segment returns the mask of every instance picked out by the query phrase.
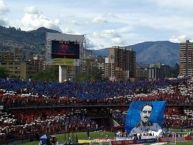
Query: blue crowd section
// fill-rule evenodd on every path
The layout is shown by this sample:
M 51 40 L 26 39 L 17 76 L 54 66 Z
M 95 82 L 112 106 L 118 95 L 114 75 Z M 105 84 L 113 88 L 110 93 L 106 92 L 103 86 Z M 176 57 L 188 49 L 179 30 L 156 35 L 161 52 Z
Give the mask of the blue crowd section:
M 150 122 L 155 123 L 157 123 L 162 127 L 164 123 L 164 113 L 166 105 L 166 101 L 135 101 L 130 104 L 126 118 L 125 127 L 125 129 L 129 132 L 140 123 L 141 120 L 140 115 L 142 109 L 144 105 L 151 105 L 153 107 L 152 112 L 150 118 Z
M 107 81 L 83 82 L 79 83 L 75 82 L 67 82 L 63 83 L 51 82 L 29 81 L 13 80 L 9 80 L 1 79 L 0 82 L 0 89 L 5 89 L 6 91 L 23 92 L 29 92 L 35 95 L 45 95 L 49 97 L 56 97 L 65 96 L 74 97 L 78 97 L 81 99 L 99 99 L 103 98 L 119 96 L 123 96 L 133 94 L 138 91 L 146 93 L 147 92 L 152 90 L 153 89 L 165 87 L 171 84 L 172 83 L 177 83 L 178 80 L 173 81 L 165 80 L 161 80 L 152 82 L 148 81 L 139 81 L 134 83 L 128 82 L 115 82 Z

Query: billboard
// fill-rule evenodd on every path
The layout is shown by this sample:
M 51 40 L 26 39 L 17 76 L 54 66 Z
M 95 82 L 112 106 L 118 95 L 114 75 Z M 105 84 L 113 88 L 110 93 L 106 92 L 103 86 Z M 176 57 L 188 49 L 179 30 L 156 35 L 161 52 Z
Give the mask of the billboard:
M 125 129 L 130 135 L 141 134 L 150 134 L 156 136 L 160 136 L 158 135 L 162 134 L 162 129 L 164 121 L 164 114 L 166 103 L 165 101 L 136 101 L 131 103 L 126 117 L 125 128 Z
M 84 46 L 85 40 L 84 35 L 76 35 L 57 33 L 46 33 L 46 63 L 49 65 L 59 65 L 74 66 L 78 66 L 80 65 L 80 61 L 83 57 Z
M 80 48 L 78 43 L 77 42 L 69 41 L 62 41 L 52 40 L 51 45 L 51 57 L 52 59 L 59 58 L 64 58 L 79 59 L 79 53 L 80 55 L 79 50 Z

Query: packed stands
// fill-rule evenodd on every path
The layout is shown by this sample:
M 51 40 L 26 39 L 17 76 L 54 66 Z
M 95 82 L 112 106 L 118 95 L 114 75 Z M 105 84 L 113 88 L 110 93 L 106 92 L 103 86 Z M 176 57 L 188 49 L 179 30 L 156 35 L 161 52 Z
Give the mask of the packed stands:
M 193 127 L 193 108 L 191 104 L 193 103 L 193 81 L 190 79 L 175 79 L 173 80 L 145 81 L 141 81 L 133 83 L 129 82 L 117 82 L 105 81 L 93 82 L 95 81 L 78 83 L 76 82 L 67 82 L 63 83 L 49 82 L 21 81 L 22 80 L 0 80 L 0 105 L 3 105 L 4 109 L 0 119 L 0 138 L 4 140 L 9 139 L 34 138 L 43 133 L 55 134 L 57 133 L 77 131 L 97 130 L 103 128 L 96 121 L 91 118 L 88 112 L 85 112 L 85 109 L 80 109 L 84 106 L 89 106 L 94 107 L 103 105 L 110 110 L 107 117 L 111 118 L 123 126 L 124 124 L 125 112 L 128 108 L 128 106 L 131 101 L 142 100 L 148 101 L 161 100 L 167 100 L 167 108 L 165 112 L 165 127 L 168 128 L 189 128 Z M 74 107 L 78 107 L 76 111 L 71 109 L 63 109 L 64 106 Z M 122 108 L 118 110 L 115 108 L 109 109 L 112 105 Z M 95 116 L 100 115 L 98 111 Z M 29 107 L 26 111 L 25 107 Z

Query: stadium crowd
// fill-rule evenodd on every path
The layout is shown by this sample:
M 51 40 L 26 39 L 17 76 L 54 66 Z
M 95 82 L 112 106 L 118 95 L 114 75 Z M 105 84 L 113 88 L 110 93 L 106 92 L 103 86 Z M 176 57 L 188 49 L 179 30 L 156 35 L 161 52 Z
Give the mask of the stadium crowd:
M 182 99 L 186 101 L 185 103 L 191 103 L 193 99 L 188 96 L 192 95 L 187 93 L 183 95 L 182 91 L 179 91 L 179 87 L 188 91 L 184 86 L 187 82 L 184 80 L 171 80 L 149 81 L 141 81 L 133 83 L 129 82 L 112 82 L 108 81 L 100 82 L 87 82 L 79 83 L 71 82 L 59 83 L 37 82 L 33 82 L 14 80 L 0 80 L 0 90 L 1 88 L 0 97 L 0 104 L 2 104 L 6 107 L 10 107 L 43 105 L 74 105 L 83 104 L 87 105 L 92 104 L 127 104 L 133 100 L 166 100 L 172 104 L 178 103 L 182 103 Z M 177 98 L 180 101 L 176 101 Z M 180 86 L 183 84 L 183 87 Z
M 9 105 L 17 106 L 19 101 L 19 105 L 28 105 L 32 103 L 37 104 L 65 104 L 70 104 L 79 103 L 79 101 L 85 102 L 85 100 L 90 102 L 98 100 L 104 102 L 106 98 L 116 98 L 112 100 L 117 100 L 121 96 L 123 97 L 133 95 L 133 94 L 142 92 L 146 93 L 151 92 L 151 90 L 169 85 L 170 82 L 166 80 L 156 81 L 153 82 L 149 81 L 140 81 L 135 83 L 127 82 L 116 82 L 106 81 L 92 82 L 94 81 L 88 82 L 83 82 L 79 83 L 73 82 L 58 83 L 46 82 L 32 82 L 16 80 L 0 80 L 0 90 L 8 92 L 3 95 L 7 97 L 1 96 L 1 103 Z
M 13 115 L 12 114 L 8 114 L 5 112 L 1 114 L 0 123 L 0 141 L 9 139 L 10 140 L 21 139 L 25 139 L 29 138 L 32 139 L 37 138 L 37 139 L 43 134 L 54 134 L 58 133 L 82 131 L 86 131 L 89 129 L 90 131 L 94 131 L 99 129 L 98 126 L 95 121 L 92 120 L 88 117 L 86 115 L 84 111 L 79 112 L 66 112 L 62 110 L 52 110 L 54 111 L 46 110 L 43 110 L 39 111 L 29 111 L 23 114 L 22 110 L 16 117 L 17 114 Z M 22 118 L 21 122 L 17 122 L 19 121 L 19 117 L 17 116 L 23 116 L 20 118 Z
M 168 105 L 165 114 L 165 128 L 181 128 L 182 126 L 185 128 L 193 127 L 193 107 L 186 108 L 180 106 L 187 105 L 191 105 L 193 101 L 193 81 L 190 79 L 175 79 L 173 80 L 145 81 L 141 81 L 133 83 L 129 82 L 112 82 L 108 81 L 92 82 L 84 82 L 80 83 L 72 82 L 58 83 L 10 80 L 0 80 L 0 103 L 6 110 L 13 107 L 40 106 L 49 106 L 72 105 L 116 105 L 127 105 L 132 101 L 143 100 L 147 101 L 162 100 L 166 100 Z M 76 111 L 47 109 L 38 110 L 29 110 L 25 111 L 16 109 L 9 113 L 3 112 L 0 119 L 0 138 L 5 139 L 26 138 L 38 136 L 43 133 L 56 134 L 56 133 L 76 131 L 96 130 L 100 128 L 97 123 L 89 118 L 84 111 L 80 110 Z M 124 110 L 118 111 L 114 110 L 111 114 L 113 119 L 118 120 L 119 123 L 124 124 Z

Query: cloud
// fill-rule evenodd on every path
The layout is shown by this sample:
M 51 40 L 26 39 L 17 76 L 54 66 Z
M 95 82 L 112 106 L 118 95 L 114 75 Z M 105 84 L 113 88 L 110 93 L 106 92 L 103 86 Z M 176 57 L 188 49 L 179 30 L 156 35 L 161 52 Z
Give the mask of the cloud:
M 90 39 L 86 37 L 86 48 L 90 48 L 89 49 L 96 47 L 96 46 Z
M 26 9 L 25 7 L 24 13 L 25 11 L 23 18 L 21 20 L 21 29 L 25 30 L 27 31 L 36 29 L 40 27 L 44 27 L 56 30 L 61 31 L 58 25 L 59 25 L 59 21 L 58 19 L 52 20 L 51 20 L 43 15 L 44 14 L 35 7 L 27 7 Z
M 122 29 L 122 31 L 134 32 L 138 33 L 142 35 L 146 35 L 149 33 L 154 34 L 154 38 L 153 36 L 154 39 L 156 34 L 160 33 L 160 37 L 162 33 L 162 36 L 163 34 L 162 39 L 168 39 L 171 35 L 182 34 L 190 35 L 191 32 L 192 34 L 192 25 L 193 21 L 189 16 L 185 16 L 175 15 L 175 13 L 169 15 L 159 14 L 150 14 L 152 15 L 139 13 L 131 14 L 127 14 L 129 13 L 122 15 L 119 21 L 124 20 L 127 25 L 124 31 L 124 27 L 120 28 Z M 123 19 L 126 18 L 127 22 Z M 168 36 L 164 38 L 163 36 Z
M 105 30 L 102 32 L 102 36 L 103 35 L 106 37 L 120 37 L 119 33 L 115 30 L 111 29 L 112 30 Z
M 0 0 L 0 15 L 3 15 L 7 13 L 8 11 L 9 13 L 9 10 L 7 6 L 5 5 L 3 0 Z
M 24 30 L 31 30 L 36 29 L 43 26 L 49 28 L 57 30 L 61 30 L 65 33 L 72 34 L 85 34 L 89 41 L 87 46 L 90 48 L 103 48 L 110 47 L 114 45 L 127 45 L 134 44 L 145 41 L 170 40 L 177 41 L 184 38 L 178 34 L 184 34 L 189 37 L 193 36 L 192 31 L 192 27 L 193 21 L 192 16 L 193 12 L 192 9 L 193 5 L 193 1 L 189 0 L 146 0 L 142 2 L 141 0 L 130 0 L 132 1 L 123 0 L 119 1 L 115 0 L 99 0 L 94 6 L 92 1 L 86 0 L 83 2 L 78 1 L 72 4 L 71 0 L 67 2 L 56 1 L 58 2 L 53 3 L 50 1 L 43 6 L 37 4 L 38 9 L 35 7 L 27 7 L 22 15 L 22 19 L 17 18 L 20 20 L 18 25 Z M 0 19 L 0 24 L 6 25 L 5 17 L 1 16 Z M 10 22 L 15 25 L 17 24 L 14 19 Z M 28 5 L 36 5 L 36 2 L 32 2 Z M 0 0 L 0 12 L 1 10 L 1 4 L 2 0 Z M 21 13 L 17 13 L 17 16 L 21 16 Z M 5 8 L 2 12 L 8 11 Z M 22 6 L 26 5 L 26 3 L 23 3 Z M 13 13 L 12 18 L 15 17 Z M 40 9 L 45 11 L 40 11 Z
M 1 19 L 0 17 L 0 26 L 7 26 L 8 22 L 4 19 L 3 18 Z
M 93 49 L 97 49 L 106 48 L 114 46 L 122 46 L 126 45 L 125 40 L 124 36 L 123 38 L 122 36 L 117 30 L 111 29 L 106 29 L 108 30 L 104 30 L 99 32 L 94 32 L 86 36 L 89 40 L 89 43 L 93 45 L 88 45 L 88 47 L 92 47 Z
M 28 14 L 31 14 L 34 15 L 32 14 L 37 15 L 35 14 L 39 15 L 40 15 L 41 12 L 35 7 L 31 6 L 32 7 L 26 7 L 24 10 L 24 12 Z
M 64 33 L 71 34 L 76 33 L 71 29 L 73 28 L 67 27 L 63 30 Z
M 191 0 L 149 0 L 152 2 L 156 4 L 161 7 L 170 8 L 177 9 L 181 9 L 187 11 L 185 10 L 190 9 L 192 10 L 193 5 L 193 1 Z
M 112 45 L 117 46 L 124 46 L 125 44 L 124 40 L 120 39 L 122 38 L 117 37 L 116 38 L 112 38 Z
M 185 35 L 182 35 L 178 36 L 173 36 L 169 39 L 171 42 L 178 43 L 182 43 L 187 41 L 185 40 L 189 40 L 191 39 L 187 36 Z
M 102 16 L 97 16 L 93 18 L 92 22 L 95 23 L 101 24 L 106 23 L 108 22 L 106 18 Z
M 111 29 L 110 30 L 106 29 L 108 30 L 104 30 L 100 32 L 93 32 L 93 36 L 95 37 L 104 38 L 109 38 L 116 37 L 120 37 L 119 33 L 115 30 Z
M 8 24 L 7 18 L 4 16 L 9 12 L 9 8 L 5 5 L 3 0 L 0 0 L 0 25 L 3 26 L 7 26 Z

